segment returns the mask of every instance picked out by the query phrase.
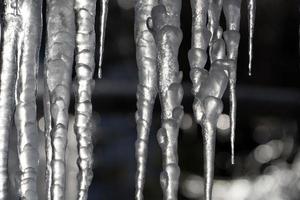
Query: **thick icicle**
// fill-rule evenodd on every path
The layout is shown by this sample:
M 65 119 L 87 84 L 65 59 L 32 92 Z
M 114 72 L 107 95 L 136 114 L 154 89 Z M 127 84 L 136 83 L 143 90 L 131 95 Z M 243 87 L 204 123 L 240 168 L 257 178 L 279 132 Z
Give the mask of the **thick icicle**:
M 249 63 L 248 68 L 249 72 L 249 76 L 251 76 L 252 72 L 252 68 L 253 50 L 253 42 L 254 32 L 255 24 L 256 6 L 256 0 L 248 0 L 248 20 L 249 38 L 249 51 L 248 49 L 249 57 Z
M 216 131 L 218 120 L 223 108 L 223 104 L 221 99 L 227 86 L 228 78 L 226 65 L 227 65 L 225 53 L 225 45 L 222 36 L 222 29 L 219 24 L 220 17 L 222 9 L 223 0 L 209 0 L 208 15 L 208 28 L 211 33 L 211 37 L 209 47 L 210 58 L 211 66 L 207 78 L 203 78 L 203 82 L 196 99 L 200 99 L 194 103 L 194 110 L 197 110 L 196 118 L 201 125 L 204 143 L 204 172 L 205 184 L 204 188 L 205 194 L 205 200 L 212 200 L 212 191 L 214 172 L 215 145 Z
M 46 159 L 52 163 L 47 168 L 51 167 L 51 183 L 50 194 L 46 195 L 56 200 L 63 200 L 65 195 L 65 153 L 67 141 L 68 123 L 68 110 L 70 98 L 72 71 L 75 41 L 75 28 L 74 5 L 74 0 L 67 0 L 63 1 L 59 0 L 47 0 L 47 34 L 45 76 L 45 98 L 46 112 L 50 112 L 50 119 L 46 119 L 46 130 L 49 125 L 50 133 L 50 137 L 46 135 L 47 152 L 47 157 L 51 154 L 49 151 L 52 151 L 52 158 L 48 158 Z M 48 147 L 50 142 L 52 149 Z
M 94 59 L 95 45 L 95 32 L 94 27 L 96 11 L 96 0 L 75 0 L 75 8 L 77 29 L 76 36 L 76 65 L 75 96 L 75 118 L 74 129 L 78 144 L 79 157 L 77 162 L 79 167 L 78 186 L 78 200 L 87 200 L 88 196 L 88 189 L 91 183 L 93 175 L 92 168 L 93 163 L 92 124 L 92 108 L 91 97 L 94 84 L 93 76 L 95 67 Z
M 106 25 L 108 10 L 108 6 L 109 0 L 100 0 L 101 2 L 100 22 L 100 39 L 99 44 L 99 57 L 98 74 L 98 78 L 101 78 L 102 76 L 102 68 L 101 68 L 103 57 L 104 47 L 105 37 Z
M 201 124 L 204 143 L 204 162 L 205 194 L 205 200 L 211 200 L 212 187 L 213 183 L 214 169 L 214 159 L 216 130 L 218 121 L 223 109 L 223 104 L 221 99 L 224 93 L 227 86 L 228 80 L 228 67 L 231 63 L 226 59 L 225 54 L 225 45 L 223 39 L 221 38 L 222 34 L 218 33 L 214 43 L 212 43 L 211 52 L 211 59 L 212 63 L 209 71 L 206 77 L 202 81 L 201 87 L 195 98 L 194 106 L 193 106 L 197 122 Z
M 38 133 L 37 128 L 36 114 L 37 110 L 36 105 L 37 81 L 37 74 L 39 63 L 39 51 L 41 39 L 42 23 L 42 2 L 39 0 L 25 0 L 19 3 L 21 22 L 19 30 L 17 56 L 18 54 L 18 72 L 16 84 L 16 102 L 15 123 L 18 135 L 18 152 L 20 175 L 20 182 L 19 197 L 24 200 L 38 200 L 37 191 L 38 156 L 37 143 L 38 145 L 37 136 Z
M 9 134 L 11 130 L 12 119 L 15 106 L 14 99 L 14 93 L 17 70 L 17 50 L 18 30 L 21 25 L 21 21 L 18 9 L 17 2 L 14 0 L 5 0 L 5 9 L 4 13 L 2 47 L 5 51 L 1 52 L 1 61 L 0 88 L 0 200 L 6 200 L 8 197 L 8 171 L 7 167 L 8 159 L 8 154 Z
M 200 90 L 196 96 L 194 104 L 194 109 L 197 122 L 201 124 L 204 143 L 204 167 L 205 189 L 205 200 L 211 200 L 212 196 L 212 189 L 214 173 L 215 142 L 217 125 L 220 119 L 220 115 L 223 109 L 223 104 L 221 99 L 224 93 L 228 83 L 228 68 L 232 65 L 232 61 L 226 59 L 225 52 L 225 44 L 222 38 L 222 32 L 220 28 L 217 37 L 212 44 L 211 49 L 211 55 L 210 55 L 212 63 L 207 77 L 203 79 Z
M 147 155 L 147 150 L 149 134 L 151 125 L 153 108 L 156 96 L 157 96 L 157 79 L 156 48 L 154 39 L 147 27 L 147 19 L 150 17 L 152 8 L 157 4 L 157 0 L 137 0 L 135 7 L 135 32 L 136 52 L 136 56 L 137 64 L 139 72 L 139 83 L 137 89 L 137 110 L 136 114 L 137 132 L 137 138 L 135 146 L 136 150 L 136 161 L 137 163 L 135 200 L 143 200 L 143 191 L 145 179 Z
M 178 165 L 177 140 L 179 128 L 183 114 L 183 108 L 181 105 L 183 94 L 183 89 L 181 84 L 182 74 L 179 70 L 178 57 L 178 51 L 182 38 L 182 33 L 180 27 L 180 22 L 181 0 L 161 0 L 159 5 L 153 8 L 151 14 L 151 18 L 148 19 L 148 27 L 153 33 L 155 39 L 157 52 L 158 74 L 159 79 L 158 82 L 159 95 L 162 109 L 162 127 L 158 132 L 157 138 L 162 150 L 163 158 L 163 172 L 161 173 L 160 180 L 165 200 L 177 200 L 178 181 L 180 173 L 180 169 Z
M 224 39 L 226 44 L 227 54 L 228 59 L 232 60 L 232 66 L 229 67 L 229 80 L 230 102 L 230 107 L 231 141 L 231 161 L 234 165 L 234 142 L 235 138 L 236 116 L 236 89 L 235 91 L 236 83 L 237 60 L 238 54 L 238 50 L 240 38 L 239 27 L 240 29 L 240 18 L 241 0 L 224 0 L 224 13 L 226 21 L 227 30 L 224 33 Z
M 189 51 L 188 55 L 190 66 L 190 77 L 192 81 L 193 85 L 192 93 L 195 97 L 193 107 L 195 117 L 197 121 L 202 127 L 202 131 L 204 142 L 204 166 L 205 188 L 205 194 L 206 200 L 210 199 L 213 177 L 213 173 L 214 165 L 213 167 L 214 149 L 214 142 L 215 138 L 214 127 L 208 126 L 210 125 L 209 120 L 205 120 L 208 113 L 205 111 L 212 108 L 209 107 L 205 109 L 204 104 L 205 100 L 209 98 L 207 97 L 202 98 L 202 94 L 199 93 L 203 83 L 207 80 L 208 76 L 208 71 L 204 68 L 207 61 L 207 48 L 210 42 L 211 37 L 214 33 L 215 27 L 218 27 L 218 24 L 215 25 L 215 21 L 219 19 L 218 15 L 216 20 L 213 16 L 214 14 L 211 9 L 209 13 L 210 18 L 211 26 L 207 28 L 207 22 L 208 6 L 212 7 L 216 4 L 213 4 L 207 0 L 191 0 L 192 16 L 192 33 L 191 48 Z M 210 97 L 211 101 L 219 102 L 220 100 Z

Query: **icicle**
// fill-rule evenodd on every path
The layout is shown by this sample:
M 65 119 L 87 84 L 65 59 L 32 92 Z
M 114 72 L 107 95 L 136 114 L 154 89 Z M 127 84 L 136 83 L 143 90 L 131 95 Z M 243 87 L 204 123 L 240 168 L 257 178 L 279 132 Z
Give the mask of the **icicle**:
M 227 52 L 228 59 L 233 60 L 232 64 L 229 68 L 229 81 L 230 87 L 229 85 L 230 97 L 230 112 L 231 132 L 231 161 L 234 165 L 234 142 L 235 138 L 236 116 L 236 93 L 235 89 L 236 85 L 236 75 L 238 51 L 240 36 L 239 32 L 240 22 L 240 18 L 241 0 L 224 0 L 224 14 L 226 19 L 227 29 L 224 33 L 224 39 L 226 44 Z
M 37 81 L 37 74 L 39 63 L 39 51 L 41 39 L 42 23 L 42 19 L 41 15 L 42 11 L 42 2 L 39 1 L 28 0 L 18 4 L 20 12 L 21 23 L 19 29 L 17 55 L 18 53 L 18 72 L 16 84 L 16 103 L 15 122 L 18 135 L 18 152 L 20 175 L 20 186 L 19 195 L 21 199 L 36 200 L 38 199 L 37 192 L 37 173 L 38 161 L 37 138 L 36 103 Z
M 50 102 L 49 92 L 47 90 L 47 83 L 48 82 L 44 81 L 44 87 L 43 102 L 44 112 L 45 128 L 44 132 L 45 136 L 45 144 L 46 164 L 46 171 L 45 176 L 47 200 L 51 200 L 51 194 L 52 176 L 52 169 L 51 164 L 53 152 L 52 154 L 52 150 L 51 137 L 50 133 L 52 129 L 51 122 Z M 44 77 L 48 76 L 47 75 L 47 71 L 45 67 L 44 69 Z
M 212 63 L 208 74 L 202 81 L 201 87 L 195 98 L 194 106 L 194 110 L 197 122 L 201 124 L 204 143 L 204 174 L 205 184 L 204 188 L 205 194 L 205 200 L 211 200 L 212 187 L 213 183 L 214 169 L 214 158 L 216 130 L 219 117 L 222 112 L 223 108 L 223 104 L 221 99 L 224 93 L 227 86 L 228 80 L 227 69 L 230 62 L 226 59 L 225 52 L 225 45 L 221 33 L 218 33 L 216 38 L 211 47 L 210 55 Z M 222 32 L 220 28 L 218 32 Z
M 93 76 L 95 67 L 94 58 L 95 46 L 94 48 L 95 40 L 95 32 L 94 27 L 96 11 L 96 0 L 75 0 L 76 24 L 77 24 L 76 41 L 76 71 L 75 94 L 75 119 L 74 130 L 77 138 L 79 157 L 77 162 L 79 167 L 78 186 L 78 200 L 87 200 L 88 196 L 88 189 L 91 183 L 93 175 L 92 169 L 93 161 L 92 152 L 93 154 L 92 133 L 92 108 L 91 97 L 94 84 Z
M 17 66 L 17 60 L 16 55 L 17 51 L 18 27 L 20 27 L 20 18 L 16 1 L 10 0 L 5 0 L 5 9 L 4 13 L 3 32 L 2 49 L 5 49 L 5 51 L 1 52 L 1 64 L 0 71 L 1 69 L 0 80 L 0 199 L 3 200 L 8 199 L 8 168 L 7 170 L 8 154 L 9 134 L 11 130 L 11 126 L 13 114 L 13 111 L 15 107 L 14 100 L 14 91 L 16 78 Z
M 215 146 L 216 130 L 219 117 L 223 109 L 223 104 L 221 99 L 227 86 L 228 78 L 226 71 L 227 60 L 225 54 L 225 45 L 222 36 L 223 31 L 219 24 L 223 1 L 221 0 L 209 0 L 208 15 L 208 24 L 207 26 L 211 33 L 209 48 L 211 66 L 209 72 L 200 89 L 196 99 L 200 99 L 194 103 L 194 110 L 203 111 L 203 115 L 197 113 L 196 117 L 197 121 L 201 124 L 204 143 L 204 175 L 205 183 L 204 187 L 205 195 L 205 200 L 211 200 L 212 196 L 212 192 L 214 172 Z
M 161 0 L 159 5 L 153 8 L 151 14 L 151 18 L 148 19 L 148 26 L 153 33 L 155 39 L 157 52 L 158 73 L 159 77 L 158 83 L 159 93 L 162 109 L 162 127 L 158 132 L 157 138 L 162 150 L 163 158 L 163 171 L 161 174 L 160 180 L 165 200 L 176 200 L 177 198 L 178 182 L 180 171 L 178 164 L 177 145 L 177 140 L 179 128 L 183 114 L 183 108 L 181 105 L 183 94 L 183 90 L 181 84 L 182 74 L 179 70 L 178 57 L 178 51 L 182 38 L 182 33 L 180 27 L 180 22 L 181 0 Z
M 206 118 L 207 112 L 207 108 L 204 107 L 204 103 L 207 98 L 202 98 L 202 94 L 198 93 L 203 86 L 202 84 L 207 80 L 209 74 L 204 68 L 207 61 L 207 48 L 214 32 L 216 25 L 214 25 L 216 19 L 212 17 L 215 13 L 213 13 L 211 9 L 209 13 L 210 18 L 211 26 L 207 28 L 206 26 L 207 22 L 208 6 L 212 7 L 211 1 L 208 5 L 208 0 L 191 0 L 192 16 L 192 37 L 191 48 L 188 54 L 189 61 L 191 70 L 190 71 L 190 77 L 192 81 L 193 85 L 192 93 L 195 97 L 193 107 L 195 117 L 198 123 L 202 126 L 202 131 L 204 144 L 204 166 L 205 188 L 205 199 L 207 200 L 211 199 L 211 194 L 213 178 L 214 161 L 215 137 L 214 129 Z M 211 101 L 218 100 L 211 98 Z M 219 102 L 220 100 L 216 101 Z
M 249 38 L 249 52 L 248 50 L 249 56 L 249 63 L 248 67 L 249 71 L 249 76 L 251 76 L 252 72 L 252 68 L 253 50 L 253 40 L 255 24 L 256 5 L 256 0 L 248 0 L 248 20 Z
M 106 25 L 108 10 L 108 4 L 109 0 L 99 0 L 101 1 L 101 5 L 100 22 L 100 37 L 99 54 L 98 78 L 101 78 L 102 76 L 102 69 L 101 67 L 103 58 L 104 46 L 105 37 Z
M 136 117 L 137 129 L 136 152 L 137 171 L 136 172 L 136 183 L 135 200 L 143 200 L 143 191 L 145 179 L 147 155 L 147 150 L 149 134 L 151 125 L 153 108 L 155 99 L 157 94 L 157 82 L 156 49 L 155 42 L 153 37 L 147 27 L 146 21 L 150 17 L 152 8 L 157 4 L 157 0 L 137 0 L 135 7 L 135 31 L 136 53 L 136 57 L 139 73 L 139 82 L 137 90 L 137 108 Z
M 52 149 L 48 149 L 46 151 L 48 152 L 47 156 L 49 156 L 51 150 L 52 150 L 51 169 L 51 182 L 50 195 L 51 199 L 63 200 L 65 195 L 65 153 L 67 141 L 68 121 L 68 110 L 70 98 L 73 58 L 74 54 L 75 34 L 74 0 L 68 0 L 62 1 L 60 0 L 47 0 L 47 34 L 45 76 L 46 85 L 45 90 L 45 100 L 46 106 L 50 100 L 50 105 L 45 111 L 50 111 L 51 117 L 45 121 L 51 123 L 50 132 L 50 138 L 46 136 L 46 144 L 51 143 Z M 45 124 L 47 129 L 49 124 Z M 51 142 L 47 141 L 51 138 Z M 48 169 L 51 166 L 47 166 Z

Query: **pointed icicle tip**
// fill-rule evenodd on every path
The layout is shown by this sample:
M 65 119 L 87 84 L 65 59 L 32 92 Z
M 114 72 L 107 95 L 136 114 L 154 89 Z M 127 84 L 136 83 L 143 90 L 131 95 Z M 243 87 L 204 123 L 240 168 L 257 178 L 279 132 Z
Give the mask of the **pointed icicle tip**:
M 256 0 L 248 0 L 248 20 L 249 38 L 249 48 L 248 52 L 249 56 L 249 60 L 248 71 L 249 69 L 248 75 L 251 76 L 252 74 L 252 68 L 253 50 L 253 40 L 255 24 L 255 20 L 256 6 Z
M 234 149 L 235 141 L 235 136 L 236 120 L 236 99 L 235 90 L 229 92 L 233 93 L 230 95 L 232 96 L 230 100 L 231 102 L 230 110 L 231 126 L 231 134 L 230 138 L 231 142 L 231 164 L 233 165 L 235 162 L 235 147 Z
M 234 149 L 234 145 L 232 145 L 231 148 L 231 164 L 234 165 L 235 163 L 235 156 Z M 234 144 L 233 142 L 232 144 Z
M 104 46 L 105 37 L 106 25 L 108 10 L 108 4 L 109 0 L 101 0 L 101 5 L 100 22 L 100 33 L 99 35 L 100 39 L 99 50 L 99 56 L 98 73 L 98 77 L 99 79 L 102 78 L 102 71 L 101 67 L 103 58 Z

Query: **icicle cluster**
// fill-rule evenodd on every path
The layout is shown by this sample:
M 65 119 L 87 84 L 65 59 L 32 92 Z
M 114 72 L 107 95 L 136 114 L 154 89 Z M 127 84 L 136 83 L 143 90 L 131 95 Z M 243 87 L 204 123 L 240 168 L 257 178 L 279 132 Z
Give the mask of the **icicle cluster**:
M 211 200 L 212 187 L 213 183 L 214 165 L 214 158 L 216 131 L 217 128 L 224 129 L 231 128 L 231 135 L 232 163 L 234 163 L 234 145 L 235 135 L 236 113 L 236 91 L 235 93 L 237 60 L 240 36 L 239 32 L 241 0 L 199 0 L 191 1 L 191 5 L 193 13 L 192 34 L 192 44 L 189 53 L 189 60 L 191 69 L 190 76 L 193 83 L 193 88 L 192 92 L 195 97 L 193 108 L 197 122 L 201 125 L 204 143 L 204 158 L 205 200 Z M 254 5 L 254 1 L 250 1 L 250 19 L 249 60 L 249 73 L 251 72 L 252 52 L 252 42 L 254 22 Z M 230 100 L 230 117 L 225 114 L 221 114 L 223 109 L 223 104 L 221 99 L 224 93 L 229 82 Z M 226 21 L 226 31 L 223 32 L 223 28 L 219 24 L 221 13 L 223 11 Z M 210 65 L 209 72 L 205 67 L 207 62 L 209 56 Z M 206 54 L 208 48 L 209 55 Z
M 45 16 L 47 25 L 45 66 L 44 71 L 44 106 L 46 149 L 46 167 L 47 199 L 65 199 L 65 152 L 67 143 L 68 123 L 68 114 L 72 77 L 72 71 L 75 54 L 76 60 L 76 76 L 74 86 L 76 97 L 74 130 L 77 136 L 79 157 L 78 162 L 79 169 L 78 182 L 78 199 L 87 199 L 87 192 L 92 179 L 92 144 L 91 140 L 92 134 L 91 126 L 92 108 L 91 101 L 92 89 L 94 84 L 93 75 L 94 71 L 95 33 L 94 27 L 96 11 L 96 0 L 46 0 L 47 12 Z M 12 120 L 13 116 L 18 135 L 18 153 L 20 174 L 19 179 L 19 198 L 24 199 L 37 200 L 37 171 L 39 155 L 37 149 L 36 94 L 37 90 L 37 75 L 39 63 L 39 53 L 41 41 L 42 25 L 42 0 L 6 0 L 0 3 L 0 30 L 1 58 L 0 91 L 0 199 L 8 199 L 8 171 L 7 167 L 8 155 L 9 134 L 12 129 Z M 102 59 L 104 40 L 108 0 L 100 0 L 102 5 L 100 15 L 100 53 L 99 72 Z
M 136 178 L 136 199 L 143 199 L 142 191 L 145 179 L 145 168 L 147 156 L 147 146 L 154 102 L 157 88 L 161 102 L 162 110 L 162 126 L 158 134 L 158 140 L 163 151 L 164 169 L 161 175 L 161 182 L 164 193 L 164 199 L 176 199 L 179 174 L 177 152 L 177 141 L 178 127 L 184 110 L 180 105 L 183 93 L 180 83 L 182 74 L 178 71 L 178 50 L 182 37 L 180 26 L 180 16 L 181 2 L 164 0 L 158 1 L 146 1 L 141 0 L 136 2 L 135 13 L 135 33 L 137 52 L 137 61 L 139 72 L 139 82 L 137 94 L 137 112 L 136 117 L 138 134 L 136 144 L 137 173 Z M 240 38 L 239 29 L 241 0 L 191 0 L 192 14 L 192 41 L 191 48 L 188 54 L 191 69 L 190 74 L 193 85 L 192 93 L 195 97 L 193 109 L 197 121 L 202 127 L 204 146 L 205 199 L 210 200 L 212 191 L 214 168 L 214 158 L 216 129 L 231 129 L 232 164 L 234 161 L 234 150 L 236 107 L 236 96 L 235 91 L 238 48 Z M 251 74 L 252 52 L 252 42 L 254 25 L 255 1 L 249 0 L 248 4 L 249 12 L 249 74 Z M 229 83 L 230 94 L 230 116 L 222 113 L 223 108 L 222 97 Z M 222 10 L 224 12 L 226 23 L 226 32 L 222 28 L 219 23 Z M 209 70 L 205 69 L 208 59 L 210 66 Z M 149 30 L 153 34 L 154 42 Z M 147 30 L 146 23 L 149 25 Z
M 145 177 L 145 168 L 147 156 L 147 146 L 152 116 L 153 106 L 158 89 L 162 110 L 162 127 L 158 132 L 157 138 L 162 150 L 163 158 L 163 170 L 160 179 L 165 199 L 176 200 L 177 196 L 178 182 L 180 171 L 178 164 L 177 145 L 177 139 L 179 128 L 183 114 L 183 108 L 180 104 L 183 96 L 183 90 L 181 84 L 182 74 L 179 70 L 178 59 L 178 51 L 182 38 L 182 33 L 180 27 L 181 0 L 172 1 L 168 0 L 158 1 L 149 1 L 141 0 L 136 2 L 135 34 L 137 50 L 137 60 L 139 71 L 139 82 L 137 94 L 137 109 L 136 117 L 138 134 L 136 144 L 137 173 L 136 176 L 136 193 L 135 198 L 139 200 L 144 199 L 142 194 Z
M 65 199 L 65 153 L 67 144 L 68 122 L 68 113 L 71 91 L 73 65 L 75 64 L 76 77 L 74 82 L 75 100 L 75 120 L 74 129 L 78 144 L 78 192 L 77 199 L 86 200 L 89 186 L 93 177 L 92 168 L 92 130 L 91 126 L 92 108 L 91 97 L 94 84 L 93 76 L 95 69 L 95 34 L 96 0 L 46 0 L 46 51 L 44 73 L 44 106 L 46 149 L 46 167 L 47 199 Z M 153 106 L 158 93 L 162 109 L 162 126 L 159 130 L 157 138 L 163 154 L 163 170 L 160 178 L 165 200 L 176 200 L 180 170 L 178 165 L 177 142 L 179 128 L 183 114 L 181 103 L 183 96 L 183 90 L 181 84 L 182 74 L 179 70 L 178 52 L 182 37 L 180 25 L 181 0 L 137 0 L 135 8 L 135 26 L 136 56 L 139 73 L 139 82 L 137 92 L 137 108 L 136 117 L 137 129 L 136 154 L 137 166 L 135 199 L 142 200 L 146 166 L 148 140 L 152 118 Z M 0 93 L 0 199 L 8 199 L 8 171 L 7 167 L 9 134 L 12 128 L 13 116 L 18 135 L 18 154 L 20 175 L 19 180 L 19 195 L 21 199 L 37 200 L 37 169 L 38 165 L 36 107 L 37 77 L 42 28 L 42 0 L 5 0 L 0 2 L 0 48 L 1 52 Z M 193 93 L 195 97 L 193 108 L 198 123 L 202 126 L 204 141 L 205 199 L 210 200 L 211 196 L 214 168 L 214 156 L 216 128 L 231 129 L 232 162 L 234 162 L 234 141 L 236 105 L 235 87 L 238 49 L 240 36 L 239 31 L 241 0 L 191 0 L 193 16 L 192 31 L 192 44 L 188 55 L 191 69 L 190 76 L 193 83 Z M 99 0 L 101 4 L 100 18 L 99 59 L 98 78 L 102 76 L 101 64 L 103 59 L 104 43 L 108 5 L 108 0 Z M 248 0 L 249 20 L 249 74 L 251 74 L 252 48 L 255 14 L 255 0 Z M 230 94 L 230 116 L 222 114 L 223 104 L 221 100 L 228 83 Z M 220 27 L 219 22 L 222 10 L 226 20 L 226 32 Z M 209 70 L 205 69 L 208 59 L 210 64 Z

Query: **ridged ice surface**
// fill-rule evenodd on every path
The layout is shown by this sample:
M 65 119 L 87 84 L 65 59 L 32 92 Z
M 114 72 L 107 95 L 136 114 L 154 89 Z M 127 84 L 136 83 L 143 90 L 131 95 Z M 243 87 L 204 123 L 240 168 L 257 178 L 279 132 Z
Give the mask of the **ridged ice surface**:
M 93 149 L 92 138 L 92 106 L 91 99 L 94 82 L 93 77 L 95 65 L 94 61 L 95 43 L 95 32 L 94 27 L 96 11 L 96 0 L 75 0 L 76 24 L 77 29 L 76 32 L 76 64 L 75 68 L 76 72 L 76 76 L 74 84 L 75 96 L 75 120 L 74 129 L 78 144 L 78 149 L 79 157 L 77 162 L 79 167 L 78 182 L 78 200 L 86 200 L 88 197 L 88 189 L 91 183 L 93 175 L 92 169 L 93 161 L 92 153 Z
M 8 136 L 12 129 L 11 128 L 13 113 L 18 134 L 18 149 L 19 169 L 20 173 L 19 178 L 19 195 L 21 199 L 37 199 L 37 169 L 38 163 L 37 140 L 36 107 L 36 78 L 38 67 L 39 48 L 40 46 L 42 23 L 41 16 L 41 1 L 27 0 L 19 1 L 5 0 L 3 23 L 1 18 L 1 30 L 4 34 L 1 40 L 1 50 L 5 49 L 1 55 L 1 60 L 0 105 L 0 133 L 1 137 L 0 144 L 1 148 L 0 155 L 1 159 L 0 162 L 0 199 L 7 199 L 7 189 L 8 185 L 7 180 L 7 172 Z
M 17 75 L 17 60 L 16 55 L 17 49 L 18 27 L 20 26 L 21 20 L 16 7 L 14 1 L 5 0 L 5 10 L 3 18 L 3 23 L 2 25 L 3 29 L 2 50 L 4 49 L 6 50 L 1 52 L 1 61 L 0 89 L 0 199 L 4 200 L 8 198 L 7 194 L 8 186 L 8 172 L 7 168 L 8 154 L 8 144 L 9 134 L 11 130 L 11 126 L 13 114 L 13 111 L 15 107 L 14 95 L 15 87 L 15 83 Z
M 156 47 L 154 39 L 151 33 L 147 27 L 147 19 L 151 16 L 151 12 L 154 6 L 157 5 L 157 0 L 137 0 L 135 7 L 135 31 L 136 53 L 136 57 L 138 69 L 139 79 L 139 83 L 137 87 L 137 109 L 136 113 L 137 133 L 137 139 L 135 144 L 136 152 L 136 160 L 137 164 L 136 177 L 136 183 L 135 200 L 143 200 L 143 190 L 145 179 L 147 155 L 149 134 L 151 125 L 153 108 L 155 99 L 157 95 L 157 80 Z
M 93 75 L 95 70 L 95 23 L 100 23 L 98 77 L 102 76 L 101 63 L 102 65 L 108 6 L 108 0 L 100 0 L 100 22 L 95 22 L 97 0 L 46 0 L 46 49 L 44 73 L 44 90 L 43 99 L 44 103 L 46 163 L 46 199 L 65 200 L 66 176 L 66 153 L 69 118 L 68 112 L 71 90 L 75 91 L 75 118 L 74 129 L 78 145 L 78 193 L 74 194 L 79 200 L 87 200 L 88 189 L 92 180 L 93 151 L 92 140 L 92 92 L 94 85 Z M 137 103 L 136 120 L 137 125 L 136 156 L 137 166 L 135 200 L 143 200 L 148 144 L 153 108 L 157 93 L 160 97 L 162 125 L 158 132 L 157 137 L 163 156 L 163 169 L 160 180 L 165 200 L 176 200 L 180 170 L 178 165 L 177 142 L 179 128 L 183 114 L 181 103 L 183 96 L 183 89 L 181 85 L 182 75 L 179 69 L 178 52 L 183 36 L 180 27 L 181 0 L 135 0 L 135 28 L 136 58 L 138 69 Z M 17 132 L 17 149 L 19 165 L 18 194 L 20 199 L 37 200 L 37 168 L 39 163 L 36 114 L 37 77 L 42 28 L 42 0 L 0 0 L 0 50 L 1 54 L 0 73 L 0 200 L 8 199 L 8 152 L 9 136 L 14 122 Z M 190 0 L 192 11 L 192 33 L 191 48 L 188 54 L 190 66 L 190 77 L 193 84 L 192 92 L 194 96 L 193 110 L 196 120 L 202 127 L 204 155 L 205 200 L 211 200 L 214 173 L 215 141 L 217 129 L 231 130 L 231 159 L 234 164 L 234 148 L 236 117 L 236 74 L 239 42 L 241 0 Z M 249 52 L 249 76 L 251 73 L 256 4 L 255 0 L 247 0 L 248 6 Z M 222 98 L 228 85 L 230 94 L 230 113 L 224 115 Z M 76 74 L 73 87 L 71 86 L 72 78 L 72 69 L 75 63 Z M 225 16 L 226 27 L 220 27 L 220 16 Z
M 38 136 L 36 116 L 37 111 L 36 104 L 37 82 L 37 74 L 39 63 L 39 51 L 41 38 L 42 24 L 42 18 L 41 14 L 42 2 L 38 0 L 24 0 L 23 2 L 19 1 L 18 3 L 21 20 L 21 24 L 19 29 L 17 54 L 18 70 L 16 85 L 16 94 L 15 98 L 16 104 L 15 117 L 15 121 L 18 137 L 18 152 L 20 176 L 20 183 L 19 195 L 22 200 L 38 200 L 37 191 L 37 183 L 38 161 L 39 156 L 38 153 Z
M 44 79 L 45 79 L 44 100 L 45 117 L 46 121 L 45 125 L 46 129 L 46 145 L 48 193 L 48 199 L 59 200 L 63 200 L 65 195 L 65 154 L 67 142 L 68 122 L 68 110 L 70 98 L 72 71 L 75 42 L 75 28 L 74 5 L 74 0 L 68 0 L 62 1 L 60 0 L 47 0 L 47 36 L 46 51 Z

